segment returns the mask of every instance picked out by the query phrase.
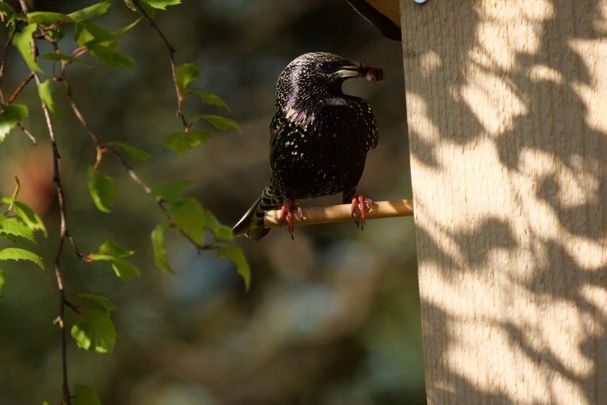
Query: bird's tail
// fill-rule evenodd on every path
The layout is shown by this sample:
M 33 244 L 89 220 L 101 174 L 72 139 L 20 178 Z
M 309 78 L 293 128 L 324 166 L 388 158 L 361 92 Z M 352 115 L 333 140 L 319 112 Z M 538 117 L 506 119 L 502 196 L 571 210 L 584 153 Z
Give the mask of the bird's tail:
M 275 209 L 279 208 L 282 204 L 282 200 L 269 184 L 264 189 L 261 195 L 246 212 L 243 216 L 232 229 L 235 236 L 243 235 L 253 239 L 258 240 L 265 236 L 271 229 L 264 227 L 264 216 L 266 210 Z

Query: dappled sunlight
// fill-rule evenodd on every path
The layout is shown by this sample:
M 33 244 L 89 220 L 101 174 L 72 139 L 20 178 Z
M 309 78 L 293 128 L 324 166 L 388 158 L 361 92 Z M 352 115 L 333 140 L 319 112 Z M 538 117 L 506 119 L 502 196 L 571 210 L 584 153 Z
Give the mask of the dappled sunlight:
M 520 2 L 460 2 L 457 6 L 435 3 L 419 10 L 403 2 L 404 54 L 421 51 L 418 58 L 405 58 L 408 123 L 410 134 L 424 333 L 427 389 L 429 402 L 595 403 L 607 394 L 601 378 L 607 375 L 606 351 L 607 339 L 607 214 L 602 203 L 607 196 L 607 77 L 604 72 L 607 55 L 607 7 L 604 2 L 571 3 L 564 1 L 541 0 Z M 424 26 L 431 19 L 440 19 L 445 31 Z

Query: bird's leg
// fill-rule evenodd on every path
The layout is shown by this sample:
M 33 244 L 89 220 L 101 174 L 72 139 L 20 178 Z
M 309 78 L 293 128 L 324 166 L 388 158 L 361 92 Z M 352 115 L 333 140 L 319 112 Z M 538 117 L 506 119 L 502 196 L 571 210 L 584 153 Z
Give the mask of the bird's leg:
M 301 209 L 292 199 L 287 199 L 284 203 L 280 210 L 278 218 L 281 222 L 286 222 L 287 224 L 288 230 L 292 240 L 294 240 L 294 211 L 301 215 Z
M 356 222 L 357 226 L 360 224 L 361 230 L 363 230 L 367 218 L 367 214 L 371 209 L 373 201 L 370 199 L 366 198 L 361 194 L 353 196 L 351 204 L 352 216 L 357 218 Z

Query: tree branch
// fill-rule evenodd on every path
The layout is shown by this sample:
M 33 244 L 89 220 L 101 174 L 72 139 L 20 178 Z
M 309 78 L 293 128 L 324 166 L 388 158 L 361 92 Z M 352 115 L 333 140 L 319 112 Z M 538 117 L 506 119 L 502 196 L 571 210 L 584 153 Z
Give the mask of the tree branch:
M 310 225 L 317 224 L 346 222 L 353 221 L 351 204 L 333 205 L 335 206 L 301 208 L 301 214 L 297 213 L 294 216 L 294 223 L 300 225 Z M 413 215 L 413 204 L 412 200 L 398 200 L 373 202 L 367 215 L 367 219 L 373 219 L 408 216 Z M 264 226 L 269 227 L 276 227 L 284 225 L 284 221 L 280 221 L 280 210 L 272 210 L 265 213 L 264 222 Z
M 178 85 L 176 71 L 176 65 L 174 56 L 175 52 L 175 48 L 172 46 L 163 32 L 159 27 L 154 20 L 145 10 L 141 5 L 138 0 L 133 0 L 133 3 L 137 9 L 161 38 L 167 49 L 169 56 L 172 78 L 175 89 L 177 104 L 177 115 L 181 121 L 185 131 L 189 132 L 191 128 L 192 124 L 187 121 L 183 108 L 184 97 Z

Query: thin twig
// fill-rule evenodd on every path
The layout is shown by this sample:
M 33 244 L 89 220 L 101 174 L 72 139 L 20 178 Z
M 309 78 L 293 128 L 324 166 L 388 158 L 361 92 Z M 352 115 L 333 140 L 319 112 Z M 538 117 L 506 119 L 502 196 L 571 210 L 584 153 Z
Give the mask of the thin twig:
M 20 123 L 17 123 L 18 128 L 27 136 L 34 146 L 35 145 L 37 144 L 37 140 L 35 136 Z
M 71 108 L 74 114 L 91 139 L 96 145 L 98 153 L 95 164 L 99 165 L 102 155 L 106 152 L 116 156 L 134 183 L 140 186 L 146 194 L 151 195 L 152 193 L 151 187 L 139 176 L 121 151 L 111 146 L 107 146 L 100 136 L 96 134 L 88 124 L 82 112 L 74 100 L 72 89 L 66 75 L 66 68 L 67 64 L 63 64 L 61 71 L 61 77 L 56 79 L 63 83 L 65 87 L 68 100 Z M 199 251 L 208 250 L 216 248 L 215 244 L 200 244 L 190 236 L 178 227 L 178 231 Z M 160 200 L 157 204 L 165 216 L 169 226 L 175 227 L 174 220 L 169 211 L 164 201 Z
M 31 80 L 35 77 L 31 74 L 19 84 L 11 95 L 8 101 L 8 104 L 12 104 Z
M 53 168 L 53 178 L 57 194 L 57 200 L 59 205 L 60 219 L 60 235 L 59 244 L 54 262 L 54 269 L 57 286 L 60 296 L 60 303 L 59 314 L 57 323 L 61 331 L 62 374 L 63 403 L 67 405 L 71 405 L 71 399 L 68 376 L 67 353 L 67 340 L 65 322 L 65 309 L 67 301 L 61 269 L 61 258 L 66 238 L 70 241 L 75 248 L 75 244 L 69 234 L 67 226 L 67 219 L 64 193 L 59 170 L 59 164 L 60 156 L 53 126 L 48 108 L 45 103 L 41 100 L 42 109 L 44 114 L 49 136 L 52 146 Z M 38 87 L 41 83 L 39 76 L 36 74 L 33 74 Z
M 66 238 L 75 246 L 75 244 L 69 234 L 67 226 L 67 218 L 63 186 L 61 180 L 59 168 L 59 164 L 60 156 L 54 129 L 49 110 L 45 102 L 41 100 L 41 105 L 52 147 L 53 171 L 53 179 L 56 189 L 60 215 L 60 235 L 59 244 L 54 262 L 54 269 L 56 282 L 60 297 L 59 315 L 57 319 L 61 334 L 62 381 L 63 404 L 67 405 L 71 405 L 71 398 L 68 375 L 67 350 L 67 336 L 65 322 L 65 312 L 66 304 L 69 302 L 66 297 L 63 278 L 61 268 L 61 258 Z M 19 0 L 23 14 L 29 12 L 27 4 L 25 0 Z M 32 51 L 35 59 L 38 56 L 38 50 L 35 40 L 32 40 Z M 35 80 L 37 85 L 41 86 L 41 81 L 38 75 L 32 71 Z
M 3 46 L 2 57 L 0 61 L 0 84 L 4 76 L 5 66 L 8 53 L 9 46 L 12 42 L 12 40 L 14 36 L 14 32 L 9 35 L 8 36 Z M 0 87 L 0 102 L 5 105 L 4 95 L 1 89 Z
M 294 224 L 301 225 L 307 225 L 327 223 L 333 223 L 353 221 L 352 210 L 351 204 L 344 204 L 324 207 L 317 207 L 301 208 L 300 213 L 294 214 Z M 368 219 L 374 219 L 394 217 L 409 216 L 413 215 L 413 201 L 404 199 L 400 200 L 372 202 L 366 217 Z M 265 227 L 277 227 L 285 224 L 284 220 L 281 221 L 281 210 L 273 210 L 265 212 L 264 223 Z
M 166 36 L 150 15 L 145 10 L 141 5 L 138 0 L 133 0 L 133 3 L 139 11 L 161 38 L 167 49 L 169 56 L 172 78 L 175 89 L 177 104 L 177 116 L 179 117 L 186 132 L 190 131 L 192 124 L 187 121 L 183 109 L 184 97 L 179 87 L 176 74 L 175 49 L 168 40 Z

